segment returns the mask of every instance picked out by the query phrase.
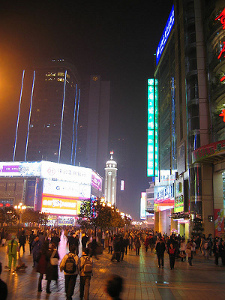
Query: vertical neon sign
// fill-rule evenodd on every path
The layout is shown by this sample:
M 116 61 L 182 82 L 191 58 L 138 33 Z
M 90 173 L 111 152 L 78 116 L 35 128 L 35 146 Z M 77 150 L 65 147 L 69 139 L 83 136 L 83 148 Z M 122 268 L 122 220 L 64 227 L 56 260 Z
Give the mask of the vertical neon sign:
M 158 80 L 154 79 L 148 79 L 148 128 L 147 149 L 147 176 L 149 177 L 158 176 Z
M 220 15 L 216 18 L 215 17 L 215 21 L 219 21 L 218 20 L 221 22 L 223 30 L 225 30 L 225 8 L 224 8 Z M 219 55 L 218 56 L 218 60 L 219 58 L 220 60 L 223 53 L 225 58 L 225 42 L 223 42 L 223 46 L 221 50 Z M 222 82 L 225 80 L 225 76 L 221 76 L 223 77 L 219 80 Z

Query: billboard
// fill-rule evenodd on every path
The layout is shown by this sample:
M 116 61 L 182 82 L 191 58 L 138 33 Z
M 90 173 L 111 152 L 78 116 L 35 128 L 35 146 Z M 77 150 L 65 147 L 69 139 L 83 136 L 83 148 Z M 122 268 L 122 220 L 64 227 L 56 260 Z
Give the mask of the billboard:
M 82 183 L 87 184 L 87 183 L 91 184 L 92 178 L 92 170 L 88 168 L 74 166 L 70 165 L 53 163 L 53 162 L 42 161 L 41 164 L 41 177 L 45 179 L 49 179 L 53 180 L 58 179 L 56 180 L 75 182 L 82 184 Z
M 146 218 L 146 194 L 147 193 L 143 192 L 141 194 L 141 200 L 140 215 L 140 219 L 145 220 Z
M 93 171 L 92 172 L 92 179 L 91 183 L 92 187 L 93 187 L 99 191 L 102 191 L 102 179 L 98 174 Z
M 174 213 L 183 212 L 184 210 L 184 189 L 183 176 L 175 181 L 175 186 L 176 186 L 175 190 L 175 194 L 174 209 Z
M 57 196 L 73 197 L 79 199 L 85 199 L 90 198 L 91 194 L 91 185 L 89 184 L 80 184 L 76 182 L 69 182 L 57 180 L 55 181 L 47 179 L 44 179 L 43 186 L 43 194 L 49 194 Z
M 42 199 L 42 207 L 41 211 L 45 213 L 53 214 L 66 215 L 78 215 L 80 212 L 80 207 L 81 201 L 75 199 L 71 197 L 56 196 L 52 195 L 43 194 Z
M 0 162 L 0 177 L 36 177 L 40 176 L 41 171 L 41 167 L 40 162 Z

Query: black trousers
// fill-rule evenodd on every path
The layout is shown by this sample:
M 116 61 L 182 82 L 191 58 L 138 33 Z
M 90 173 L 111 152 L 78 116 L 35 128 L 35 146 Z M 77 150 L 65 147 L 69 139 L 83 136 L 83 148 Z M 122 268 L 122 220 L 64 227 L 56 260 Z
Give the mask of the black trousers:
M 164 255 L 161 255 L 157 254 L 158 260 L 158 264 L 159 268 L 161 265 L 164 266 Z
M 170 261 L 170 268 L 173 269 L 174 269 L 175 261 L 175 256 L 171 256 L 169 257 Z
M 77 275 L 65 275 L 65 287 L 66 299 L 68 300 L 72 300 L 72 295 L 73 297 L 74 290 L 76 283 Z

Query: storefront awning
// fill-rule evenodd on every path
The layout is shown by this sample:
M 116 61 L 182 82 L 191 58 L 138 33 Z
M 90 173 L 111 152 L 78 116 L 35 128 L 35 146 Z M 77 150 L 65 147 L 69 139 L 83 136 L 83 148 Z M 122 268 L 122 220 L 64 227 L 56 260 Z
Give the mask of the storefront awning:
M 205 163 L 203 162 L 212 163 L 218 163 L 224 161 L 225 161 L 225 140 L 221 140 L 223 141 L 220 141 L 203 146 L 199 148 L 192 152 L 192 163 Z

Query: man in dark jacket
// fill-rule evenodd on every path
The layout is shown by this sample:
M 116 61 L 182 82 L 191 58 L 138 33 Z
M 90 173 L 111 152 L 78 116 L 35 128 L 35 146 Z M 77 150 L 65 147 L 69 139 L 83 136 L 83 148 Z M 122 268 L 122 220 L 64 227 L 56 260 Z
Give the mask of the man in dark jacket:
M 23 252 L 25 252 L 25 248 L 26 238 L 25 233 L 23 230 L 21 234 L 19 237 L 19 241 L 20 245 L 19 248 L 19 250 L 21 246 L 23 248 Z
M 29 241 L 30 251 L 30 255 L 31 255 L 33 247 L 32 245 L 34 240 L 36 236 L 34 233 L 34 231 L 32 231 L 29 237 Z
M 160 269 L 161 264 L 163 269 L 164 265 L 164 253 L 166 248 L 165 247 L 165 243 L 162 238 L 161 240 L 160 238 L 160 242 L 157 243 L 156 248 L 157 255 L 158 259 L 158 266 Z

